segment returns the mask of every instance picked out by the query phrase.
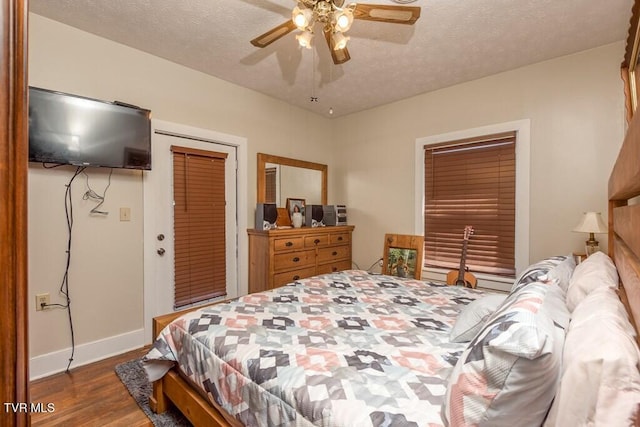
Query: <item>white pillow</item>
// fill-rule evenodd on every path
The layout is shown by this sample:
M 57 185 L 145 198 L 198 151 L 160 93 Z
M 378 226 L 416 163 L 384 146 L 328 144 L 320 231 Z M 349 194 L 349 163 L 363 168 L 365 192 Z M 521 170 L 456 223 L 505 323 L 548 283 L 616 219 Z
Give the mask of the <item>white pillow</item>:
M 566 259 L 556 266 L 551 269 L 547 274 L 547 280 L 553 281 L 557 281 L 557 285 L 566 293 L 568 289 L 570 281 L 576 267 L 575 259 L 572 255 L 568 255 Z
M 599 287 L 609 287 L 617 290 L 619 280 L 616 268 L 612 260 L 607 255 L 602 252 L 596 252 L 590 256 L 576 267 L 571 278 L 567 292 L 566 299 L 567 306 L 572 312 L 580 302 L 591 292 Z
M 640 362 L 640 352 L 634 338 L 633 328 L 629 322 L 621 302 L 617 299 L 617 307 L 612 304 L 611 296 L 615 294 L 612 289 L 596 289 L 574 310 L 565 343 L 561 383 L 544 426 L 627 426 L 634 425 L 634 417 L 640 409 L 640 374 L 637 367 Z
M 607 318 L 613 320 L 630 334 L 634 334 L 635 330 L 628 320 L 628 315 L 617 293 L 614 289 L 607 287 L 601 287 L 594 290 L 578 304 L 571 315 L 571 328 L 575 328 L 587 322 L 593 321 L 593 318 Z
M 463 308 L 458 316 L 450 334 L 450 341 L 458 343 L 465 342 L 469 342 L 480 330 L 491 314 L 493 314 L 506 298 L 507 294 L 496 294 L 494 295 L 489 295 L 473 301 Z

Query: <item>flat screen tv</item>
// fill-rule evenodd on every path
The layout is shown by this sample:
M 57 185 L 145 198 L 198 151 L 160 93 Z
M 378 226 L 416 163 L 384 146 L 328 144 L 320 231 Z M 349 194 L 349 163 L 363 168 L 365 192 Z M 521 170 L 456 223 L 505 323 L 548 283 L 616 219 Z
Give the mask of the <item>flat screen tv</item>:
M 34 87 L 29 87 L 29 161 L 52 164 L 151 170 L 151 140 L 150 111 L 123 103 L 102 101 Z

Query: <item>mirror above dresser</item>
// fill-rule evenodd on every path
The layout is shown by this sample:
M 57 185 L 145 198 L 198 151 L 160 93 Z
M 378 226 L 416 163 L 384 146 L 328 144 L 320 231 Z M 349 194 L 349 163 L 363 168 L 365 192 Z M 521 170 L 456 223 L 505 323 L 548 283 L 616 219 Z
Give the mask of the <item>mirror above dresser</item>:
M 279 207 L 285 207 L 287 198 L 304 199 L 306 204 L 327 204 L 327 165 L 295 159 L 261 153 L 257 154 L 257 203 L 274 203 Z
M 278 223 L 278 227 L 249 229 L 249 285 L 248 289 L 250 293 L 270 290 L 307 277 L 350 269 L 352 264 L 352 233 L 355 226 L 347 225 L 337 225 L 329 226 L 283 225 Z M 327 205 L 327 165 L 289 158 L 259 153 L 257 157 L 257 202 L 260 209 L 265 209 L 266 205 L 277 204 L 277 218 L 289 215 L 286 209 L 287 199 L 303 199 L 307 207 L 314 205 Z M 262 212 L 259 217 L 256 209 L 256 224 L 266 222 L 266 213 Z M 304 215 L 311 215 L 308 209 Z

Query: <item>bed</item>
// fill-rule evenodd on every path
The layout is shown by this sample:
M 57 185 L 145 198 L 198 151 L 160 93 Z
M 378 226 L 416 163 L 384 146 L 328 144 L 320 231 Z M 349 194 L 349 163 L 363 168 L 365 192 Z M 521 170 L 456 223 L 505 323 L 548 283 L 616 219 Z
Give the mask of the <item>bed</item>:
M 144 360 L 149 378 L 155 381 L 151 408 L 162 413 L 170 400 L 196 425 L 299 426 L 409 426 L 512 425 L 516 418 L 523 425 L 575 425 L 575 406 L 584 407 L 582 400 L 593 400 L 593 406 L 603 405 L 596 400 L 618 400 L 618 407 L 608 402 L 596 415 L 585 413 L 580 417 L 611 420 L 611 409 L 622 415 L 621 420 L 637 422 L 640 399 L 640 350 L 631 338 L 635 334 L 617 294 L 617 270 L 610 258 L 601 253 L 592 256 L 577 269 L 573 256 L 551 257 L 529 266 L 517 279 L 509 295 L 352 270 L 311 277 L 271 291 L 252 294 L 231 301 L 154 320 L 158 338 Z M 624 321 L 621 351 L 614 342 L 611 352 L 636 355 L 634 359 L 615 357 L 615 363 L 595 366 L 598 370 L 616 369 L 612 377 L 589 379 L 593 393 L 577 394 L 574 390 L 599 357 L 597 350 L 581 348 L 581 352 L 593 357 L 572 362 L 575 369 L 561 369 L 565 341 L 570 342 L 569 323 L 586 323 L 572 333 L 591 333 L 597 325 L 607 325 L 612 318 L 607 311 L 598 319 L 589 304 L 606 305 L 608 297 L 620 305 L 615 322 Z M 614 388 L 595 392 L 603 381 L 615 383 Z M 581 273 L 584 279 L 570 285 L 571 280 Z M 578 320 L 581 309 L 588 320 Z M 610 328 L 602 334 L 611 340 Z M 573 340 L 585 341 L 578 334 Z
M 640 382 L 638 340 L 640 325 L 640 137 L 640 117 L 634 114 L 634 76 L 627 73 L 628 61 L 622 64 L 628 102 L 628 130 L 609 180 L 609 256 L 600 253 L 575 266 L 569 256 L 552 257 L 533 264 L 517 278 L 509 295 L 496 295 L 477 290 L 378 275 L 355 270 L 309 278 L 272 291 L 255 294 L 199 310 L 154 318 L 154 333 L 158 338 L 145 361 L 150 378 L 155 379 L 151 407 L 160 413 L 173 403 L 197 426 L 282 425 L 382 426 L 537 425 L 640 425 Z M 638 12 L 633 14 L 628 51 L 637 51 Z
M 247 425 L 383 425 L 385 420 L 392 423 L 435 424 L 440 422 L 440 409 L 446 388 L 446 380 L 465 344 L 450 342 L 449 335 L 460 309 L 483 295 L 482 291 L 372 274 L 357 269 L 304 279 L 271 291 L 251 294 L 233 301 L 185 314 L 162 331 L 149 358 L 179 362 L 183 376 L 203 390 L 208 401 L 223 407 L 225 412 Z M 153 379 L 164 374 L 166 369 L 156 364 L 160 372 L 152 372 Z

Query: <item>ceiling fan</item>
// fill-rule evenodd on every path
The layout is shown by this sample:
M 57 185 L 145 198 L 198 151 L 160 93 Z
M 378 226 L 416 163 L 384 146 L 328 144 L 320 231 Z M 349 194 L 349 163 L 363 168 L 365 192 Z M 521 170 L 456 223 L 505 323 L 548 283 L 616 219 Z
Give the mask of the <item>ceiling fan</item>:
M 344 0 L 297 0 L 297 4 L 292 11 L 292 18 L 250 41 L 256 47 L 264 48 L 297 28 L 300 32 L 296 37 L 301 47 L 310 48 L 314 33 L 313 30 L 316 23 L 320 24 L 335 64 L 341 64 L 349 60 L 350 56 L 346 46 L 349 38 L 343 34 L 349 30 L 354 19 L 413 25 L 420 16 L 420 7 L 353 3 L 344 5 Z

